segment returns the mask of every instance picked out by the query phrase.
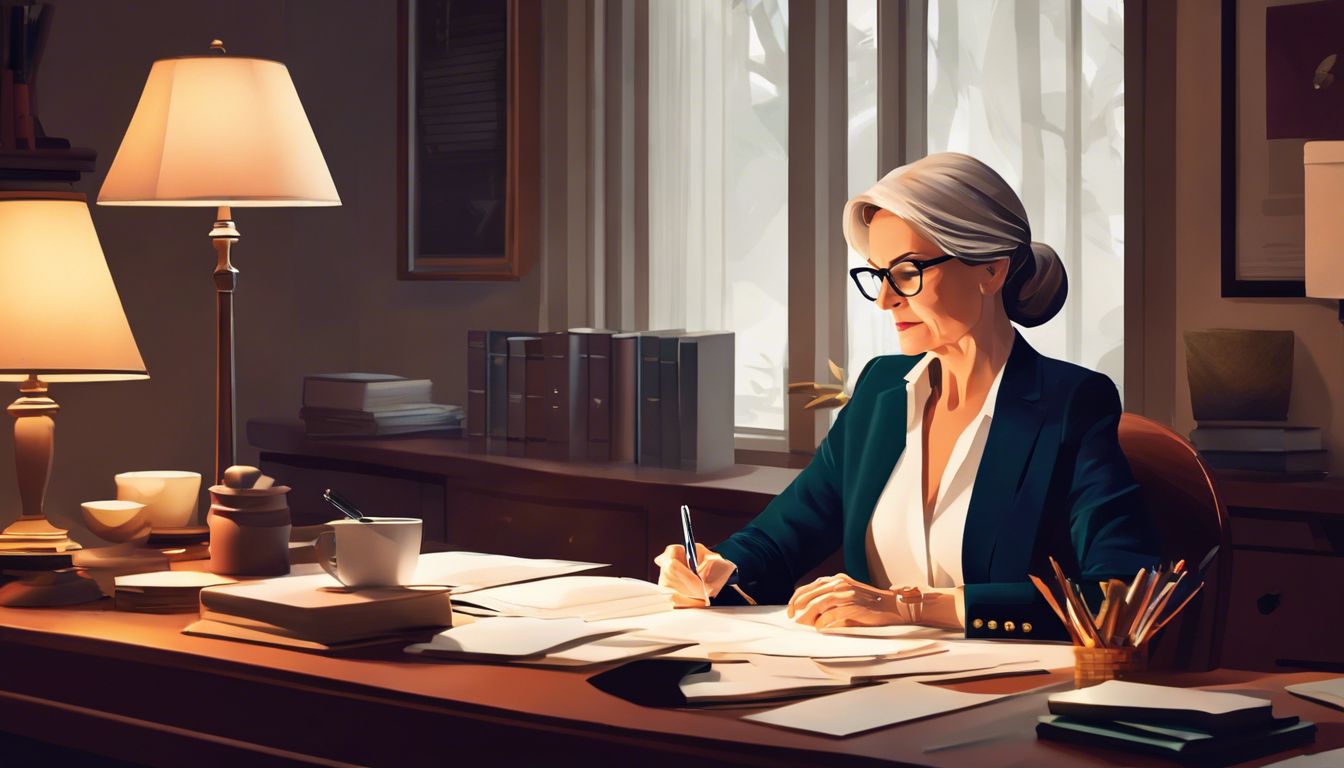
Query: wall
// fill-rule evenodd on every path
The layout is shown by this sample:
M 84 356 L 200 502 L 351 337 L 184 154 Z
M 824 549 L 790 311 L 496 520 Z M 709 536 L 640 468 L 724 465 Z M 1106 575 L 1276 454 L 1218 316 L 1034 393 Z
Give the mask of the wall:
M 344 204 L 336 209 L 234 209 L 242 239 L 233 252 L 240 275 L 236 304 L 239 459 L 256 460 L 242 433 L 246 420 L 259 415 L 296 416 L 304 373 L 340 370 L 376 370 L 434 378 L 437 401 L 463 403 L 465 329 L 536 325 L 539 283 L 535 269 L 519 283 L 403 282 L 395 280 L 396 206 L 396 18 L 393 0 L 147 0 L 117 4 L 101 0 L 56 0 L 57 15 L 40 73 L 39 114 L 49 133 L 98 150 L 98 171 L 76 187 L 93 198 L 120 142 L 154 58 L 203 53 L 214 36 L 223 39 L 231 54 L 276 58 L 288 66 Z M 93 218 L 125 309 L 152 379 L 144 382 L 54 385 L 51 394 L 59 404 L 55 464 L 46 504 L 49 517 L 78 531 L 78 502 L 114 495 L 113 476 L 117 471 L 160 468 L 191 469 L 209 475 L 213 463 L 214 339 L 213 252 L 207 237 L 213 209 L 92 208 Z M 11 438 L 0 439 L 0 524 L 18 516 Z
M 1219 184 L 1209 181 L 1220 177 L 1220 105 L 1219 101 L 1221 1 L 1217 0 L 1181 0 L 1177 10 L 1175 176 L 1176 222 L 1175 253 L 1150 252 L 1149 258 L 1176 258 L 1176 347 L 1174 428 L 1185 434 L 1194 426 L 1185 374 L 1184 345 L 1180 335 L 1184 330 L 1215 327 L 1293 330 L 1296 335 L 1292 399 L 1289 416 L 1291 423 L 1326 427 L 1333 472 L 1344 471 L 1344 410 L 1335 404 L 1344 402 L 1344 328 L 1337 319 L 1337 302 L 1308 299 L 1225 299 L 1220 297 L 1220 209 Z

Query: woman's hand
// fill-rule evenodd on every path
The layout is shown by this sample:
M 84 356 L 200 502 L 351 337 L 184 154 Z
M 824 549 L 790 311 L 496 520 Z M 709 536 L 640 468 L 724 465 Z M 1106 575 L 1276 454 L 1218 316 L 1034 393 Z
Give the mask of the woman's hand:
M 823 577 L 796 590 L 787 607 L 787 615 L 800 623 L 822 629 L 834 626 L 878 626 L 911 623 L 913 617 L 908 607 L 897 601 L 895 591 L 879 589 L 841 573 L 831 577 Z
M 735 565 L 716 553 L 709 550 L 702 544 L 696 543 L 696 558 L 699 568 L 699 574 L 692 572 L 686 561 L 686 553 L 684 545 L 669 545 L 654 561 L 660 568 L 658 584 L 673 590 L 673 603 L 676 608 L 709 606 L 709 598 L 716 596 L 736 569 Z

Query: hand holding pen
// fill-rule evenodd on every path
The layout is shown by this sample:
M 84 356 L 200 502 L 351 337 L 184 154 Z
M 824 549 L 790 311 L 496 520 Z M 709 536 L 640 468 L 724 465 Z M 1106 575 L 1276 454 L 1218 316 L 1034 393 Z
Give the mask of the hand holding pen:
M 709 605 L 710 599 L 718 594 L 728 582 L 736 570 L 736 566 L 721 556 L 695 541 L 689 526 L 689 510 L 683 507 L 682 517 L 683 527 L 683 543 L 668 546 L 654 561 L 660 569 L 658 584 L 673 591 L 673 602 L 676 607 L 705 607 Z

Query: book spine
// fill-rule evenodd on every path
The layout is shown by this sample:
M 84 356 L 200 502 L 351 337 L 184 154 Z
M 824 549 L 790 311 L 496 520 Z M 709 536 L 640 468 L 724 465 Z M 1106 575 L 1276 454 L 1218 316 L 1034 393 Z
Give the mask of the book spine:
M 695 347 L 698 370 L 689 383 L 683 377 L 683 386 L 693 388 L 694 408 L 693 420 L 696 426 L 694 465 L 685 467 L 700 472 L 715 471 L 735 465 L 734 435 L 735 415 L 735 363 L 734 334 L 728 333 L 707 335 L 696 339 Z
M 637 439 L 636 463 L 656 466 L 660 465 L 661 445 L 661 412 L 659 399 L 660 367 L 660 339 L 652 336 L 641 336 L 636 338 L 637 364 L 636 394 L 638 401 L 638 409 L 636 429 Z
M 508 331 L 489 331 L 485 336 L 485 348 L 489 365 L 485 371 L 485 437 L 492 441 L 498 441 L 501 445 L 508 437 Z
M 679 414 L 679 405 L 678 396 L 679 384 L 677 363 L 678 357 L 679 339 L 674 336 L 660 338 L 659 372 L 660 452 L 660 465 L 664 467 L 680 468 Z
M 468 331 L 467 346 L 467 398 L 465 420 L 465 436 L 476 447 L 483 447 L 486 435 L 487 411 L 487 368 L 486 331 Z
M 591 461 L 602 462 L 611 460 L 611 402 L 613 393 L 611 356 L 612 346 L 612 335 L 608 333 L 595 333 L 590 335 L 588 361 L 589 365 L 588 416 L 589 426 L 587 458 Z
M 545 357 L 545 420 L 544 429 L 546 458 L 561 460 L 568 458 L 569 426 L 569 334 L 563 331 L 547 333 L 543 338 L 543 350 Z
M 589 425 L 587 400 L 589 385 L 589 344 L 590 338 L 589 334 L 569 332 L 568 336 L 569 342 L 568 375 L 569 395 L 567 403 L 569 411 L 569 430 L 566 458 L 581 460 L 587 458 Z
M 546 389 L 546 373 L 547 363 L 544 346 L 544 338 L 530 338 L 525 341 L 525 371 L 524 409 L 525 413 L 524 442 L 524 452 L 525 456 L 543 458 L 546 454 L 546 406 L 547 402 Z
M 510 455 L 523 455 L 523 443 L 526 438 L 526 388 L 527 360 L 526 337 L 514 337 L 508 339 L 507 371 L 506 452 Z
M 612 355 L 612 377 L 613 381 L 611 429 L 612 433 L 611 452 L 612 461 L 632 463 L 636 460 L 637 434 L 636 429 L 638 406 L 636 395 L 636 382 L 638 367 L 636 336 L 619 336 L 613 338 Z
M 698 358 L 699 344 L 693 340 L 681 340 L 678 350 L 678 374 L 679 378 L 678 399 L 680 458 L 680 468 L 693 471 L 697 468 L 698 408 L 699 369 Z

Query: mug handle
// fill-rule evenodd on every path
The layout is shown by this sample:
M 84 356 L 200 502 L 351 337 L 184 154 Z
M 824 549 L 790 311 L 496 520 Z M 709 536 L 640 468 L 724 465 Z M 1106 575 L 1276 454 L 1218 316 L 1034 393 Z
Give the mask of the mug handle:
M 314 542 L 318 563 L 325 572 L 343 584 L 337 572 L 335 553 L 335 531 L 324 531 L 317 536 Z

